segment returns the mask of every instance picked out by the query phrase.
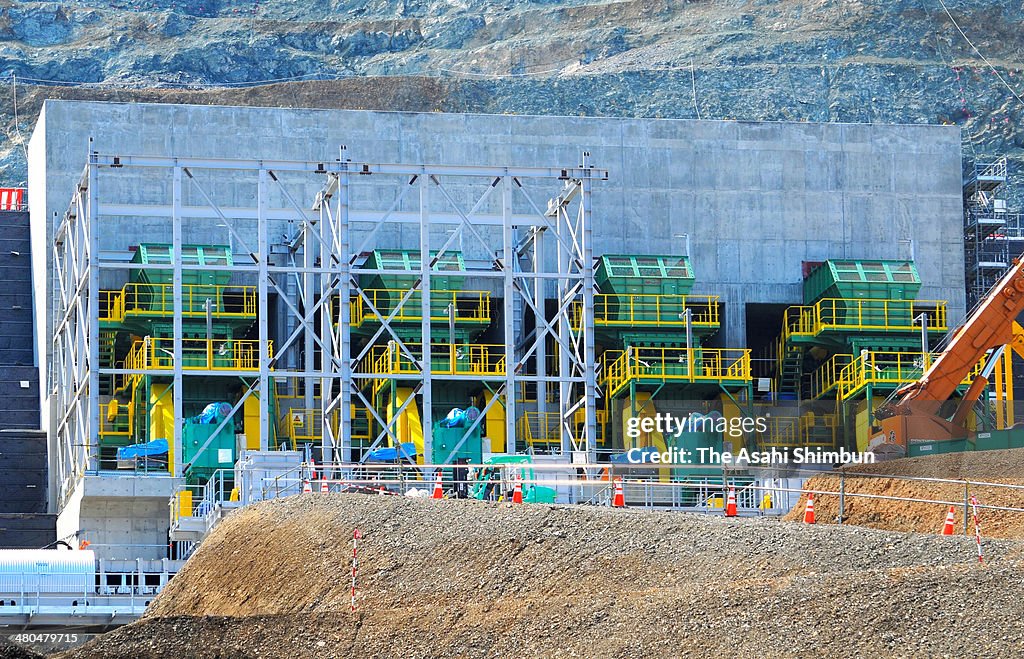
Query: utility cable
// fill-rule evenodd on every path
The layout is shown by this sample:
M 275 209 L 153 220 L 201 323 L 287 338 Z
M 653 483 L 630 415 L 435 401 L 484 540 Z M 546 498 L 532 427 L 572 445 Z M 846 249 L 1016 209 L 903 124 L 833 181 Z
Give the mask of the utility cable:
M 945 3 L 944 0 L 939 0 L 940 4 L 949 18 L 953 25 L 964 39 L 997 77 L 1004 86 L 1023 106 L 1024 100 L 1007 82 L 990 61 L 986 58 L 969 38 L 953 17 Z

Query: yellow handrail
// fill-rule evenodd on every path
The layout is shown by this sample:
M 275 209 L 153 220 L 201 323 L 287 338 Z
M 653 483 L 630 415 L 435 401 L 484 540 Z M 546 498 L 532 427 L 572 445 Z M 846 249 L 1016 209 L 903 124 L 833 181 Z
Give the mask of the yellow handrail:
M 373 312 L 374 308 L 381 317 L 387 318 L 397 307 L 397 311 L 392 318 L 392 322 L 415 322 L 422 321 L 422 291 L 414 290 L 399 308 L 398 303 L 409 293 L 408 289 L 367 289 L 363 291 L 369 300 L 369 304 L 361 295 L 353 298 L 350 303 L 350 325 L 356 328 L 367 322 L 380 322 Z M 454 323 L 489 323 L 491 319 L 491 307 L 490 292 L 469 290 L 451 291 L 447 290 L 433 290 L 430 294 L 430 321 L 438 323 L 449 322 L 448 308 L 450 304 L 454 308 Z
M 436 343 L 431 345 L 431 373 L 445 375 L 465 374 L 483 376 L 505 376 L 505 346 L 497 344 L 460 344 Z M 422 343 L 404 343 L 406 347 L 416 361 L 411 360 L 408 355 L 393 342 L 387 344 L 373 346 L 363 362 L 364 372 L 376 375 L 393 375 L 397 374 L 418 375 L 422 372 L 418 362 L 422 360 Z
M 808 413 L 801 416 L 782 416 L 774 414 L 762 417 L 766 424 L 768 430 L 760 435 L 759 446 L 766 447 L 785 447 L 808 446 L 835 447 L 838 429 L 838 417 L 833 414 L 818 414 Z M 827 431 L 829 437 L 828 441 L 812 441 L 812 432 L 817 428 L 821 428 Z
M 669 382 L 735 382 L 752 380 L 750 349 L 666 348 L 633 347 L 625 352 L 604 370 L 605 395 L 614 396 L 633 379 Z
M 929 300 L 904 300 L 827 298 L 818 301 L 814 305 L 789 307 L 784 314 L 783 329 L 784 341 L 794 336 L 815 336 L 826 330 L 862 331 L 866 330 L 885 331 L 911 331 L 920 329 L 920 322 L 914 320 L 924 313 L 929 331 L 944 331 L 948 329 L 946 301 Z
M 173 313 L 174 305 L 173 284 L 128 283 L 120 290 L 100 290 L 100 321 L 121 323 L 130 316 L 164 317 Z M 187 318 L 206 317 L 205 302 L 209 298 L 213 304 L 212 313 L 215 318 L 255 318 L 257 311 L 257 288 L 252 286 L 188 284 L 181 287 L 182 316 Z
M 650 327 L 666 327 L 677 328 L 685 326 L 685 310 L 691 309 L 691 326 L 697 328 L 716 328 L 720 326 L 719 305 L 719 295 L 689 295 L 637 294 L 631 295 L 597 294 L 594 299 L 594 321 L 597 326 Z M 582 315 L 582 302 L 575 302 L 571 308 L 571 324 L 575 330 L 580 326 Z
M 561 412 L 548 412 L 526 411 L 519 419 L 517 423 L 517 437 L 524 439 L 529 446 L 545 446 L 558 445 L 561 441 Z M 605 439 L 605 434 L 602 430 L 606 424 L 607 416 L 604 410 L 596 410 L 595 416 L 598 429 L 597 445 L 604 445 Z M 585 423 L 585 410 L 577 410 L 573 422 L 577 432 L 581 433 Z M 531 421 L 535 422 L 538 432 L 535 434 Z
M 321 408 L 307 408 L 289 407 L 283 411 L 277 427 L 283 436 L 288 438 L 293 449 L 298 442 L 316 442 L 321 440 L 323 436 L 323 413 Z M 351 439 L 356 440 L 366 440 L 370 439 L 371 416 L 369 410 L 352 404 L 351 409 L 352 430 Z M 340 426 L 340 410 L 334 410 L 330 415 L 330 427 L 337 437 Z M 283 397 L 278 399 L 278 405 L 286 404 L 291 397 Z
M 123 437 L 127 438 L 132 435 L 134 427 L 134 397 L 126 403 L 122 403 L 116 399 L 112 399 L 107 405 L 107 410 L 101 409 L 100 418 L 100 427 L 99 436 L 104 437 Z M 128 419 L 122 419 L 122 410 L 126 413 Z M 123 430 L 118 429 L 121 425 L 127 428 Z M 123 422 L 118 423 L 119 419 Z
M 811 398 L 818 398 L 829 392 L 834 388 L 838 386 L 842 369 L 849 365 L 853 360 L 853 356 L 849 354 L 845 354 L 840 353 L 834 355 L 811 374 Z
M 933 353 L 907 352 L 903 353 L 866 351 L 841 370 L 837 382 L 839 398 L 845 400 L 855 395 L 868 385 L 881 386 L 891 388 L 918 380 L 924 371 L 939 354 Z M 985 360 L 981 359 L 973 368 L 968 376 L 961 383 L 968 386 L 984 367 Z
M 219 339 L 190 339 L 182 340 L 182 370 L 213 370 L 217 371 L 258 370 L 259 364 L 259 341 L 253 340 Z M 160 370 L 173 370 L 173 339 L 148 337 L 134 342 L 124 362 L 124 369 L 141 371 Z M 116 390 L 126 389 L 143 376 L 137 374 L 121 375 L 120 385 L 114 386 Z M 273 357 L 273 342 L 267 342 L 268 357 Z

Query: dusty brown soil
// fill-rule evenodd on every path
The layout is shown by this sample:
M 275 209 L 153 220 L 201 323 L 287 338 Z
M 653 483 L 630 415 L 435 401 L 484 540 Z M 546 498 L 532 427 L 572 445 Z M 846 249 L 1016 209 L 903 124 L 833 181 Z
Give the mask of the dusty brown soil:
M 229 517 L 206 541 L 141 620 L 64 657 L 559 656 L 846 656 L 959 654 L 962 640 L 948 630 L 971 627 L 978 654 L 1006 654 L 1024 645 L 1024 620 L 1006 613 L 1020 607 L 1011 585 L 1024 583 L 1024 542 L 988 540 L 991 565 L 978 567 L 972 539 L 885 532 L 853 527 L 809 526 L 762 519 L 737 519 L 585 507 L 509 506 L 479 502 L 415 500 L 387 497 L 314 494 L 252 506 Z M 359 612 L 348 614 L 352 531 L 362 529 Z
M 947 504 L 915 503 L 855 497 L 857 493 L 955 502 L 955 519 L 957 533 L 965 533 L 963 504 L 965 497 L 975 496 L 981 505 L 1024 508 L 1024 490 L 989 487 L 983 485 L 934 483 L 847 475 L 845 481 L 844 523 L 880 529 L 937 533 L 942 530 L 948 510 Z M 1024 449 L 970 452 L 898 460 L 849 468 L 847 472 L 949 479 L 965 479 L 969 481 L 1024 485 Z M 981 509 L 979 515 L 983 537 L 1024 538 L 1024 513 Z M 834 523 L 839 515 L 839 497 L 834 495 L 816 495 L 815 500 L 816 522 L 821 523 Z M 839 492 L 840 478 L 834 474 L 810 478 L 805 485 L 805 489 L 833 492 Z M 803 520 L 807 496 L 802 496 L 798 505 L 785 518 L 791 521 Z M 968 519 L 967 534 L 974 535 L 973 520 Z

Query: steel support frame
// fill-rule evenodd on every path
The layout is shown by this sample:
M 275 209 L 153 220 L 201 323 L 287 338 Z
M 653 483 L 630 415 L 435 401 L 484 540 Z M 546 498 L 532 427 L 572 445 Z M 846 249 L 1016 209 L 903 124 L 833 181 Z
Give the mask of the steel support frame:
M 361 236 L 357 247 L 351 239 L 342 241 L 340 284 L 337 291 L 342 301 L 359 297 L 380 326 L 362 349 L 354 348 L 348 323 L 340 322 L 337 340 L 339 360 L 331 361 L 334 397 L 324 408 L 325 415 L 341 406 L 342 427 L 339 457 L 352 455 L 350 427 L 346 426 L 351 401 L 366 407 L 382 429 L 373 439 L 370 448 L 398 441 L 396 426 L 400 415 L 410 404 L 420 405 L 424 439 L 425 464 L 448 464 L 493 405 L 504 404 L 508 450 L 515 450 L 516 423 L 519 415 L 517 393 L 521 382 L 536 382 L 538 393 L 556 388 L 563 394 L 560 408 L 566 447 L 596 455 L 596 374 L 594 360 L 593 302 L 594 276 L 591 234 L 591 189 L 594 180 L 607 180 L 607 172 L 593 168 L 586 153 L 582 164 L 574 168 L 459 167 L 354 163 L 342 158 L 337 172 L 330 172 L 328 185 L 316 196 L 321 225 L 334 219 L 343 237 Z M 434 374 L 430 347 L 436 336 L 430 320 L 430 293 L 438 262 L 460 238 L 492 253 L 494 261 L 459 272 L 443 271 L 443 276 L 475 283 L 500 280 L 503 291 L 501 330 L 505 371 L 502 377 L 486 378 L 473 374 Z M 368 268 L 362 255 L 375 246 L 375 237 L 380 228 L 392 222 L 412 223 L 416 217 L 420 267 L 416 281 L 390 311 L 377 309 L 359 283 L 361 275 L 409 275 L 409 271 Z M 447 455 L 432 455 L 433 393 L 435 383 L 454 382 L 480 383 L 483 378 L 496 393 L 477 421 Z M 370 173 L 378 185 L 384 173 L 395 180 L 394 204 L 385 211 L 353 210 L 345 202 Z M 393 414 L 389 424 L 356 385 L 381 380 L 405 382 L 414 392 Z M 388 344 L 418 366 L 416 376 L 376 373 L 360 368 L 373 345 Z M 420 293 L 420 355 L 405 345 L 392 321 L 416 291 Z M 534 314 L 538 328 L 528 337 L 516 335 L 515 309 L 518 296 Z M 547 201 L 547 211 L 542 211 L 524 183 L 563 184 L 560 193 Z M 548 342 L 560 345 L 561 366 L 550 374 L 544 366 Z M 557 290 L 559 305 L 555 316 L 549 319 L 543 307 L 544 293 L 549 285 Z M 456 199 L 448 184 L 480 188 L 472 205 Z M 544 239 L 559 243 L 558 269 L 545 264 Z M 572 333 L 570 317 L 574 304 L 583 307 L 584 327 Z M 582 433 L 576 431 L 575 416 L 578 409 L 586 410 Z M 500 207 L 500 213 L 490 212 L 488 204 Z M 531 265 L 522 269 L 521 258 Z
M 48 387 L 56 401 L 56 473 L 51 479 L 60 509 L 84 474 L 99 470 L 100 378 L 130 374 L 161 376 L 171 379 L 175 422 L 173 436 L 167 438 L 173 447 L 175 477 L 183 474 L 181 425 L 185 384 L 191 377 L 219 376 L 235 384 L 240 376 L 255 380 L 231 414 L 240 429 L 243 398 L 255 394 L 260 398 L 261 449 L 268 449 L 272 422 L 268 403 L 273 378 L 298 378 L 312 381 L 322 373 L 312 371 L 313 357 L 308 355 L 293 368 L 282 368 L 278 359 L 291 344 L 329 346 L 313 319 L 328 316 L 329 297 L 322 297 L 310 306 L 290 297 L 283 284 L 290 277 L 304 281 L 329 281 L 337 277 L 331 262 L 271 265 L 270 221 L 287 221 L 301 227 L 300 243 L 321 244 L 323 229 L 310 220 L 311 211 L 297 206 L 272 168 L 260 160 L 221 161 L 150 159 L 103 155 L 92 151 L 67 211 L 55 226 L 53 288 L 53 350 Z M 182 280 L 188 272 L 201 271 L 233 271 L 257 281 L 256 322 L 259 348 L 255 370 L 191 369 L 184 368 Z M 171 269 L 173 306 L 169 315 L 173 332 L 171 369 L 131 369 L 122 364 L 100 364 L 100 275 L 112 273 L 114 279 L 123 280 L 128 269 Z M 171 237 L 171 266 L 138 264 L 104 258 L 112 252 L 125 252 L 130 245 L 118 243 L 118 227 L 111 222 L 126 211 L 150 219 L 164 220 L 166 231 L 154 232 L 156 242 Z M 190 220 L 223 227 L 248 261 L 230 266 L 202 266 L 182 263 L 183 221 Z M 169 183 L 163 203 L 140 204 L 116 198 L 123 186 L 103 184 L 135 166 L 169 173 Z M 216 182 L 256 184 L 256 199 L 251 208 L 231 208 L 220 204 L 194 174 L 209 168 Z M 270 298 L 274 295 L 297 321 L 289 337 L 280 337 L 272 358 L 269 343 L 273 308 Z M 325 172 L 320 163 L 310 162 L 301 167 L 291 164 L 286 171 L 309 174 L 309 186 L 319 185 Z M 186 206 L 183 186 L 187 184 L 206 204 Z M 240 236 L 233 225 L 236 220 L 256 221 L 250 235 Z M 269 207 L 274 191 L 288 203 L 273 209 Z
M 175 476 L 182 475 L 181 430 L 184 383 L 192 376 L 208 376 L 215 372 L 183 368 L 181 280 L 190 271 L 234 271 L 257 281 L 258 367 L 243 374 L 257 382 L 247 393 L 260 395 L 261 448 L 268 448 L 271 419 L 266 405 L 272 378 L 294 378 L 304 383 L 306 401 L 319 389 L 323 461 L 352 460 L 351 403 L 369 403 L 353 383 L 374 375 L 359 372 L 361 355 L 353 349 L 348 304 L 339 304 L 336 324 L 333 305 L 360 295 L 369 303 L 359 284 L 360 275 L 377 272 L 363 266 L 360 256 L 381 225 L 417 224 L 422 267 L 415 290 L 422 291 L 423 345 L 431 345 L 429 314 L 432 267 L 458 236 L 485 244 L 495 256 L 490 265 L 444 276 L 500 282 L 504 288 L 503 325 L 506 372 L 491 403 L 506 405 L 507 439 L 514 448 L 518 382 L 536 382 L 538 392 L 558 388 L 564 443 L 568 450 L 594 452 L 596 435 L 593 312 L 593 259 L 590 226 L 592 181 L 607 179 L 607 171 L 592 168 L 586 155 L 581 166 L 566 168 L 474 167 L 353 163 L 343 154 L 329 163 L 118 156 L 92 152 L 68 209 L 55 228 L 53 288 L 53 358 L 49 388 L 56 401 L 57 473 L 53 479 L 62 505 L 85 472 L 99 469 L 100 377 L 132 373 L 173 378 Z M 105 250 L 126 251 L 110 218 L 125 215 L 166 220 L 173 247 L 173 370 L 132 370 L 120 364 L 99 364 L 100 281 L 103 271 L 124 279 L 125 261 L 102 259 Z M 184 221 L 203 222 L 226 229 L 235 252 L 249 260 L 229 266 L 198 266 L 180 262 Z M 169 198 L 159 203 L 140 203 L 116 184 L 100 189 L 105 179 L 139 167 L 170 172 Z M 391 209 L 351 208 L 352 189 L 364 181 L 387 178 L 419 195 L 416 211 L 399 208 L 406 191 L 400 191 Z M 431 390 L 435 382 L 481 381 L 477 375 L 433 375 L 428 348 L 423 351 L 413 397 L 423 406 L 425 445 L 430 448 Z M 206 190 L 194 174 L 201 171 L 228 187 L 243 180 L 256 186 L 256 201 L 249 207 L 227 206 Z M 282 172 L 327 179 L 311 207 L 300 207 L 279 177 Z M 278 221 L 299 228 L 285 245 L 302 259 L 271 263 L 270 223 Z M 539 319 L 531 340 L 513 335 L 513 295 L 519 295 Z M 273 358 L 268 348 L 273 296 L 294 320 L 290 336 L 277 338 Z M 472 208 L 465 208 L 445 186 L 451 181 L 479 181 L 484 191 Z M 541 212 L 524 183 L 540 181 L 541 185 L 563 184 L 563 190 Z M 560 365 L 554 372 L 526 366 L 532 355 L 542 361 L 552 345 L 559 351 Z M 377 339 L 393 340 L 411 357 L 391 327 L 390 316 L 373 310 L 381 324 Z M 521 269 L 517 240 L 530 234 L 538 241 L 527 248 L 533 267 Z M 543 304 L 549 285 L 557 291 L 558 312 L 546 319 Z M 546 267 L 542 240 L 558 245 L 557 269 Z M 573 303 L 583 303 L 583 326 L 573 332 L 570 316 Z M 294 345 L 305 353 L 287 369 L 280 357 Z M 255 236 L 238 234 L 234 223 L 255 220 Z M 484 229 L 501 234 L 501 245 L 488 244 L 480 234 Z M 492 190 L 498 191 L 500 212 L 485 210 Z M 576 433 L 575 415 L 585 409 L 584 432 Z M 437 227 L 455 227 L 447 240 L 437 240 Z M 329 420 L 337 409 L 340 422 L 337 434 Z M 290 294 L 284 283 L 290 277 L 300 282 Z M 386 427 L 374 444 L 395 434 Z M 272 192 L 285 202 L 271 208 Z M 131 264 L 135 270 L 168 266 Z M 360 224 L 374 227 L 368 232 L 353 231 Z M 184 185 L 188 185 L 192 204 L 186 204 Z M 426 463 L 447 458 L 426 454 Z M 222 372 L 228 378 L 242 373 Z
M 98 407 L 94 410 L 89 401 L 97 389 L 96 362 L 97 351 L 93 349 L 97 323 L 96 296 L 90 294 L 97 282 L 96 263 L 97 248 L 92 229 L 95 206 L 93 195 L 96 185 L 96 165 L 90 158 L 77 185 L 69 206 L 54 229 L 53 316 L 53 362 L 47 370 L 50 376 L 47 386 L 56 403 L 56 417 L 53 425 L 56 439 L 52 444 L 58 453 L 57 459 L 50 462 L 58 471 L 50 475 L 50 484 L 57 492 L 56 500 L 59 507 L 69 498 L 74 486 L 87 470 L 94 468 L 97 462 L 95 439 L 98 426 Z

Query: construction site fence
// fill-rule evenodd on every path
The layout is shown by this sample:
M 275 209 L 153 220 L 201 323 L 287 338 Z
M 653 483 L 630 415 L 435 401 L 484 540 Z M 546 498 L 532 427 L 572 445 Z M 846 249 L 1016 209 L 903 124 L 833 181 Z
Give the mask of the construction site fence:
M 723 513 L 729 489 L 734 490 L 740 514 L 782 516 L 795 506 L 801 495 L 836 496 L 839 500 L 837 523 L 843 523 L 846 500 L 870 499 L 963 508 L 965 520 L 970 518 L 971 500 L 979 488 L 1024 492 L 1024 485 L 965 480 L 814 470 L 792 470 L 774 477 L 754 474 L 744 470 L 723 469 L 716 473 L 697 473 L 708 468 L 673 465 L 630 465 L 543 463 L 437 465 L 359 464 L 352 463 L 304 464 L 284 474 L 262 479 L 258 486 L 258 499 L 278 498 L 302 493 L 307 484 L 313 492 L 320 492 L 325 485 L 328 492 L 359 492 L 378 495 L 432 496 L 438 470 L 442 472 L 442 487 L 447 497 L 457 490 L 469 490 L 481 480 L 469 475 L 488 468 L 498 475 L 492 479 L 496 499 L 508 500 L 517 482 L 527 493 L 532 486 L 554 488 L 558 494 L 557 503 L 572 504 L 611 505 L 616 481 L 622 482 L 627 506 L 683 510 L 708 513 Z M 963 496 L 954 500 L 896 496 L 847 491 L 846 483 L 852 479 L 882 479 L 893 481 L 958 485 L 963 488 Z M 804 481 L 813 476 L 831 476 L 839 480 L 837 489 L 805 488 Z M 1024 513 L 1024 507 L 993 505 L 982 500 L 977 503 L 978 510 Z M 221 487 L 208 489 L 207 509 L 217 505 L 215 496 L 225 491 Z M 466 469 L 466 477 L 456 480 L 453 469 Z

